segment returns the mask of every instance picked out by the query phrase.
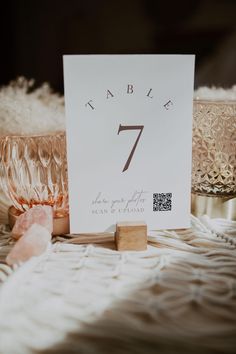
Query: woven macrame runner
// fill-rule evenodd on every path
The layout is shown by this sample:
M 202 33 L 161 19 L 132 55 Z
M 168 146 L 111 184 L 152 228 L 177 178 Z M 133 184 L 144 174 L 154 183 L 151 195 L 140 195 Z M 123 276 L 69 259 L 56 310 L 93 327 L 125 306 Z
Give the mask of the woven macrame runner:
M 20 266 L 12 268 L 1 262 L 0 266 L 0 354 L 53 353 L 87 353 L 91 354 L 144 353 L 178 353 L 182 354 L 197 353 L 236 353 L 236 223 L 221 219 L 209 219 L 206 215 L 200 219 L 192 217 L 192 229 L 152 232 L 148 237 L 149 244 L 146 252 L 116 252 L 111 245 L 73 244 L 59 236 L 47 251 L 39 257 L 35 257 Z M 0 225 L 0 260 L 4 261 L 5 257 L 12 245 L 9 231 L 6 226 Z

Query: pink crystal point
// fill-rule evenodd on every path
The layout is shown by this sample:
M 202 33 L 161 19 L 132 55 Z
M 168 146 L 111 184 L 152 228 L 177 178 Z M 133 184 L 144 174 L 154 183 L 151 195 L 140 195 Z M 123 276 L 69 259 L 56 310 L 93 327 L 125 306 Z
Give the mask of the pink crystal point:
M 35 223 L 45 227 L 49 232 L 51 234 L 53 230 L 53 216 L 52 207 L 44 205 L 37 205 L 22 214 L 18 217 L 14 226 L 11 233 L 13 238 L 18 239 Z
M 20 262 L 24 262 L 33 256 L 38 256 L 44 252 L 47 248 L 51 239 L 51 235 L 47 228 L 42 226 L 38 224 L 33 224 L 25 233 L 15 244 L 11 250 L 6 258 L 7 265 L 12 265 Z

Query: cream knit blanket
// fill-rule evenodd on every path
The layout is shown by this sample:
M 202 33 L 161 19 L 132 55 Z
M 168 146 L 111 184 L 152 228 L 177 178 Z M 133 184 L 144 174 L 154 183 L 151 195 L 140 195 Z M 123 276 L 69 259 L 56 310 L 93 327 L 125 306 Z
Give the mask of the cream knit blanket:
M 236 223 L 220 219 L 212 220 L 205 216 L 200 220 L 192 217 L 192 229 L 176 231 L 157 231 L 150 234 L 148 250 L 144 252 L 120 252 L 104 247 L 92 245 L 76 245 L 58 241 L 42 256 L 33 258 L 15 270 L 0 264 L 0 277 L 3 282 L 0 288 L 0 354 L 43 353 L 76 353 L 101 354 L 133 353 L 137 354 L 172 353 L 188 354 L 195 353 L 236 353 Z M 2 224 L 0 242 L 0 254 L 3 258 L 9 249 L 9 233 Z

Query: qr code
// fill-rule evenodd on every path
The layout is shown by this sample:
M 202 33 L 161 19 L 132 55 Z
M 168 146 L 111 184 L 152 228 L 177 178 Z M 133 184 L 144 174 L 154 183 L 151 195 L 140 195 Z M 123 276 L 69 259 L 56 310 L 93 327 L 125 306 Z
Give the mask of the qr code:
M 153 196 L 153 211 L 171 211 L 172 207 L 172 193 L 154 193 Z

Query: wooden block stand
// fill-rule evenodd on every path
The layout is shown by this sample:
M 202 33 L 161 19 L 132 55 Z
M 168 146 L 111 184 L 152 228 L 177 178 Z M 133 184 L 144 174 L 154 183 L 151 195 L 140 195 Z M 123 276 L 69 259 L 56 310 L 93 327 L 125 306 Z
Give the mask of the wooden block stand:
M 147 226 L 145 222 L 120 222 L 116 224 L 115 240 L 116 244 L 116 246 L 118 251 L 142 251 L 147 249 Z

